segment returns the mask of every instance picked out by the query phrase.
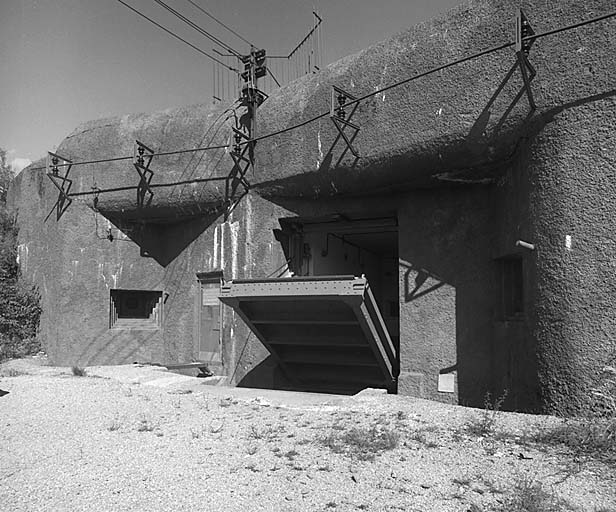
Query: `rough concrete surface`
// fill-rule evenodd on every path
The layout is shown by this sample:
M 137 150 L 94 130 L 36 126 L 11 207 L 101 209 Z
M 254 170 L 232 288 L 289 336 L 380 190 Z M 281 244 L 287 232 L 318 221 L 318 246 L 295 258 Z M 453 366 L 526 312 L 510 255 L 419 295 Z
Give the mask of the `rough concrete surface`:
M 559 424 L 555 418 L 498 413 L 492 432 L 481 437 L 468 433 L 468 426 L 481 422 L 485 412 L 406 397 L 388 396 L 377 390 L 367 390 L 354 397 L 207 386 L 199 379 L 174 375 L 158 368 L 124 366 L 86 368 L 86 377 L 74 377 L 69 368 L 40 366 L 36 359 L 7 362 L 0 367 L 0 387 L 9 393 L 0 398 L 1 413 L 0 446 L 0 509 L 14 511 L 59 510 L 280 510 L 455 511 L 504 509 L 519 482 L 540 485 L 554 503 L 569 504 L 559 510 L 616 511 L 614 468 L 595 459 L 573 459 L 570 453 L 523 442 L 525 434 Z M 395 446 L 373 452 L 357 450 L 342 440 L 351 431 L 395 436 Z

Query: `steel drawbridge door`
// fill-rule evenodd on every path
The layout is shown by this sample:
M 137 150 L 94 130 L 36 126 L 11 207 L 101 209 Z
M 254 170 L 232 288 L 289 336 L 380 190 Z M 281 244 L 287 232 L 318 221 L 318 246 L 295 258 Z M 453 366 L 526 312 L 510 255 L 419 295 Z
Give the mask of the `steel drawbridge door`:
M 275 279 L 236 280 L 223 284 L 220 301 L 232 307 L 276 359 L 287 376 L 299 389 L 305 390 L 354 393 L 366 387 L 381 387 L 395 393 L 399 371 L 398 349 L 393 344 L 366 278 L 350 276 L 312 276 Z

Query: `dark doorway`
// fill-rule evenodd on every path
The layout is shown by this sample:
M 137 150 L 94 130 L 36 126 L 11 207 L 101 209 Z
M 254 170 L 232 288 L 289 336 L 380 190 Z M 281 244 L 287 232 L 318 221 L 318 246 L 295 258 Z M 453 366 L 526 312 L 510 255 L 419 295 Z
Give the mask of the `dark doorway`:
M 219 298 L 222 280 L 222 272 L 213 272 L 211 273 L 201 273 L 197 275 L 200 287 L 198 298 L 197 338 L 198 342 L 197 352 L 199 361 L 210 363 L 221 363 L 221 304 Z
M 286 234 L 286 250 L 290 269 L 294 275 L 303 276 L 363 275 L 367 278 L 392 340 L 398 347 L 399 341 L 399 288 L 398 265 L 398 228 L 397 217 L 393 215 L 378 217 L 364 217 L 341 214 L 320 218 L 301 218 L 281 219 L 282 232 Z

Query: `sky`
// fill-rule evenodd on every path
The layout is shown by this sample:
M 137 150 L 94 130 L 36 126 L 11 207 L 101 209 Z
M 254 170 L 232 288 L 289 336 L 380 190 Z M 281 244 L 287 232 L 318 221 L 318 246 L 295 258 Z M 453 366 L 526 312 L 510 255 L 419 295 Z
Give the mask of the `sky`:
M 81 123 L 89 120 L 135 112 L 151 112 L 176 106 L 212 102 L 213 67 L 209 59 L 138 16 L 116 0 L 0 0 L 0 148 L 7 150 L 15 171 L 55 149 L 63 139 Z M 358 51 L 460 4 L 460 0 L 192 0 L 248 40 L 271 54 L 287 54 L 307 33 L 313 22 L 312 11 L 316 9 L 324 20 L 322 27 L 326 64 Z M 216 46 L 151 0 L 124 0 L 129 4 L 208 53 Z M 249 52 L 248 45 L 196 9 L 186 0 L 164 0 L 203 28 L 241 53 Z

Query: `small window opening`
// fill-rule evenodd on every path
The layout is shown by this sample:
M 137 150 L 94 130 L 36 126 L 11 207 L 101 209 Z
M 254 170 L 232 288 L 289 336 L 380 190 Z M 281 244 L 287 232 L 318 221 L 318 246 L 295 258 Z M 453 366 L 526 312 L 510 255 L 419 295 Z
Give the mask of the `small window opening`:
M 124 290 L 114 289 L 110 291 L 110 328 L 115 329 L 159 329 L 162 323 L 162 291 Z
M 502 270 L 502 299 L 503 315 L 505 319 L 519 318 L 524 313 L 523 276 L 523 259 L 520 257 L 508 257 L 501 260 Z

